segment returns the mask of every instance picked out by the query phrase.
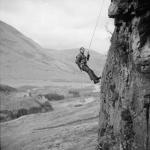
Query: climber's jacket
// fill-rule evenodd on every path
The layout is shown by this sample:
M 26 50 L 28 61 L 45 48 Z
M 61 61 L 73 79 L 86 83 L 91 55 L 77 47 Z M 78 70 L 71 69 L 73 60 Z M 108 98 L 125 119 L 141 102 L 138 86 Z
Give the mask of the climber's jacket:
M 79 68 L 82 70 L 82 67 L 86 65 L 87 65 L 87 61 L 89 60 L 90 56 L 88 53 L 86 57 L 83 53 L 80 52 L 76 57 L 76 61 L 75 61 Z

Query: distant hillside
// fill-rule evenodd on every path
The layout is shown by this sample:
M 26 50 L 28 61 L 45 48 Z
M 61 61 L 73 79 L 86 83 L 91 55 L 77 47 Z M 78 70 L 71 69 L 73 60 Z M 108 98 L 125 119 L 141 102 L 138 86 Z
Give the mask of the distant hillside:
M 11 26 L 1 21 L 0 22 L 0 78 L 2 83 L 8 82 L 9 80 L 13 80 L 17 82 L 28 81 L 50 81 L 69 81 L 78 82 L 83 81 L 88 82 L 89 80 L 88 76 L 84 73 L 81 73 L 74 62 L 75 61 L 75 57 L 78 53 L 78 49 L 62 50 L 63 51 L 54 50 L 50 50 L 44 49 L 39 45 L 32 40 L 25 36 L 21 33 Z M 90 66 L 95 70 L 97 74 L 99 73 L 100 74 L 105 61 L 105 56 L 93 51 L 91 51 L 91 57 Z

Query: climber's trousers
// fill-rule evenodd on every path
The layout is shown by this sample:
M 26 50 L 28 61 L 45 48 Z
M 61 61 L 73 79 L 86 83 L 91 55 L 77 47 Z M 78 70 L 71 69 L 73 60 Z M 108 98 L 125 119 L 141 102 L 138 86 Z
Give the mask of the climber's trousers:
M 98 79 L 98 78 L 95 74 L 92 69 L 90 69 L 87 65 L 83 65 L 82 68 L 83 71 L 87 72 L 90 78 L 90 79 L 94 81 Z

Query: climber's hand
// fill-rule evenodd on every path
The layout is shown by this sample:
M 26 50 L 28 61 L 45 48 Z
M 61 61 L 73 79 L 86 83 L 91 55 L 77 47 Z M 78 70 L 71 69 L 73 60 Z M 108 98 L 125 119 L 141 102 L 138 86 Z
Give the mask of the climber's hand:
M 87 56 L 87 60 L 89 60 L 90 56 L 89 52 L 88 50 Z

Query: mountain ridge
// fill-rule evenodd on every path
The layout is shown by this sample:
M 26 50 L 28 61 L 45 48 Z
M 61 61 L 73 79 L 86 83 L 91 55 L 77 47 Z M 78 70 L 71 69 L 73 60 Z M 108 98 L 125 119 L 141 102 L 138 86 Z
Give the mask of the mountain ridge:
M 75 57 L 78 53 L 78 49 L 62 50 L 50 50 L 42 48 L 42 47 L 31 39 L 27 37 L 13 27 L 1 21 L 0 22 L 0 54 L 1 52 L 0 59 L 1 57 L 0 64 L 1 62 L 0 68 L 1 72 L 0 73 L 0 77 L 1 81 L 5 83 L 5 81 L 10 80 L 38 80 L 61 81 L 80 82 L 81 80 L 84 82 L 89 82 L 89 80 L 88 76 L 80 72 L 78 68 L 75 63 Z M 92 67 L 96 72 L 97 73 L 102 71 L 101 67 L 102 68 L 104 64 L 105 58 L 104 56 L 93 51 L 90 51 L 91 55 L 91 59 L 90 64 Z M 100 69 L 96 69 L 100 67 L 101 65 Z

